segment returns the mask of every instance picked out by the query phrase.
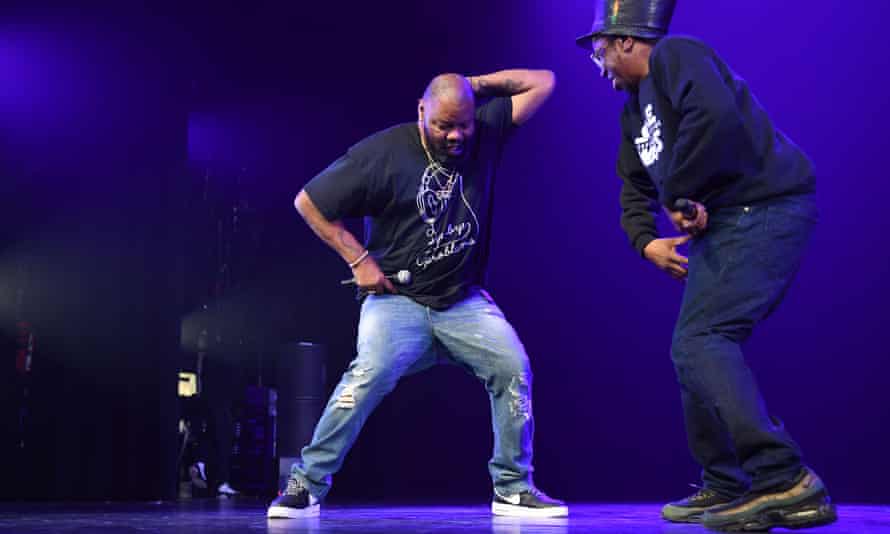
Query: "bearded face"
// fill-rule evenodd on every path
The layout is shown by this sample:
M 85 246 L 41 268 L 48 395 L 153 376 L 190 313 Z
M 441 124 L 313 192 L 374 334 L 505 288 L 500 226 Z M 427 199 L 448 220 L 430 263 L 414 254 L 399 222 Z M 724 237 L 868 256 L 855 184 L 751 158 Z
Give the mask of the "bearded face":
M 451 166 L 463 160 L 469 151 L 475 131 L 475 106 L 472 99 L 434 99 L 429 102 L 424 102 L 420 108 L 420 119 L 428 149 L 436 160 L 445 165 Z

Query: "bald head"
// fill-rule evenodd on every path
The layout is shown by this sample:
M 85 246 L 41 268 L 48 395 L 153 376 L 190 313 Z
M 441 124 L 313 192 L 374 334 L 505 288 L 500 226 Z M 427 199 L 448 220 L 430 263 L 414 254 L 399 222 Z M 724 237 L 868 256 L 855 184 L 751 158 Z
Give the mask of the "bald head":
M 449 73 L 439 75 L 432 79 L 423 94 L 423 99 L 428 105 L 434 102 L 446 102 L 459 105 L 468 103 L 473 104 L 474 100 L 472 88 L 467 78 L 458 74 Z
M 475 130 L 475 101 L 472 87 L 466 78 L 457 74 L 443 74 L 436 77 L 430 82 L 418 104 L 418 120 L 424 141 L 435 159 L 446 164 L 453 164 L 463 159 L 466 155 Z

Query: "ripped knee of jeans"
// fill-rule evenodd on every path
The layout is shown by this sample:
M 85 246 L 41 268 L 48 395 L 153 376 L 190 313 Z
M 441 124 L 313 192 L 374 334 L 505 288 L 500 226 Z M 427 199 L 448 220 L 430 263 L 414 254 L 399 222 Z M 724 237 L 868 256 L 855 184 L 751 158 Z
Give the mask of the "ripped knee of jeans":
M 353 409 L 356 404 L 356 389 L 361 386 L 367 384 L 370 377 L 371 367 L 354 366 L 344 377 L 350 380 L 345 380 L 335 401 L 335 407 L 343 409 Z
M 529 420 L 531 417 L 531 401 L 530 390 L 527 378 L 523 375 L 514 375 L 511 380 L 507 391 L 510 396 L 510 408 L 512 416 Z

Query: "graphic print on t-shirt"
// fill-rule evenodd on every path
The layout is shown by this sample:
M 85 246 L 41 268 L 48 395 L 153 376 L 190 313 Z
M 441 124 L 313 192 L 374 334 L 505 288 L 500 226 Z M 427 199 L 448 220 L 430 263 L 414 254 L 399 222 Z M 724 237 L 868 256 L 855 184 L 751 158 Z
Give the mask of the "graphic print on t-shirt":
M 635 143 L 640 159 L 644 166 L 649 167 L 657 161 L 664 147 L 661 135 L 661 131 L 662 121 L 658 119 L 654 113 L 652 104 L 648 104 L 644 109 L 645 118 L 641 130 L 641 136 L 635 139 Z
M 425 247 L 415 259 L 416 266 L 423 270 L 437 262 L 455 255 L 476 244 L 479 231 L 478 219 L 463 193 L 463 178 L 458 171 L 448 169 L 435 161 L 430 161 L 421 178 L 416 198 L 417 207 L 423 223 L 427 226 Z M 459 220 L 464 210 L 455 209 L 451 202 L 456 194 L 466 208 L 466 212 L 470 217 Z

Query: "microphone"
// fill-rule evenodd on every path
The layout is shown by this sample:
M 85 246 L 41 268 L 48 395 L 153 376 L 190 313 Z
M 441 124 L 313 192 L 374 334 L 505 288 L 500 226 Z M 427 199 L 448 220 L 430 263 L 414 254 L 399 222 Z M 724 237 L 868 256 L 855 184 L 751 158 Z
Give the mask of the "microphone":
M 696 205 L 691 200 L 684 198 L 678 198 L 675 202 L 673 207 L 675 211 L 680 211 L 685 219 L 690 220 L 696 219 L 698 214 Z
M 406 270 L 401 270 L 396 273 L 384 276 L 385 278 L 390 280 L 400 285 L 406 285 L 411 283 L 412 279 L 412 275 L 410 271 Z M 356 278 L 352 278 L 339 281 L 341 285 L 355 285 L 356 281 Z

